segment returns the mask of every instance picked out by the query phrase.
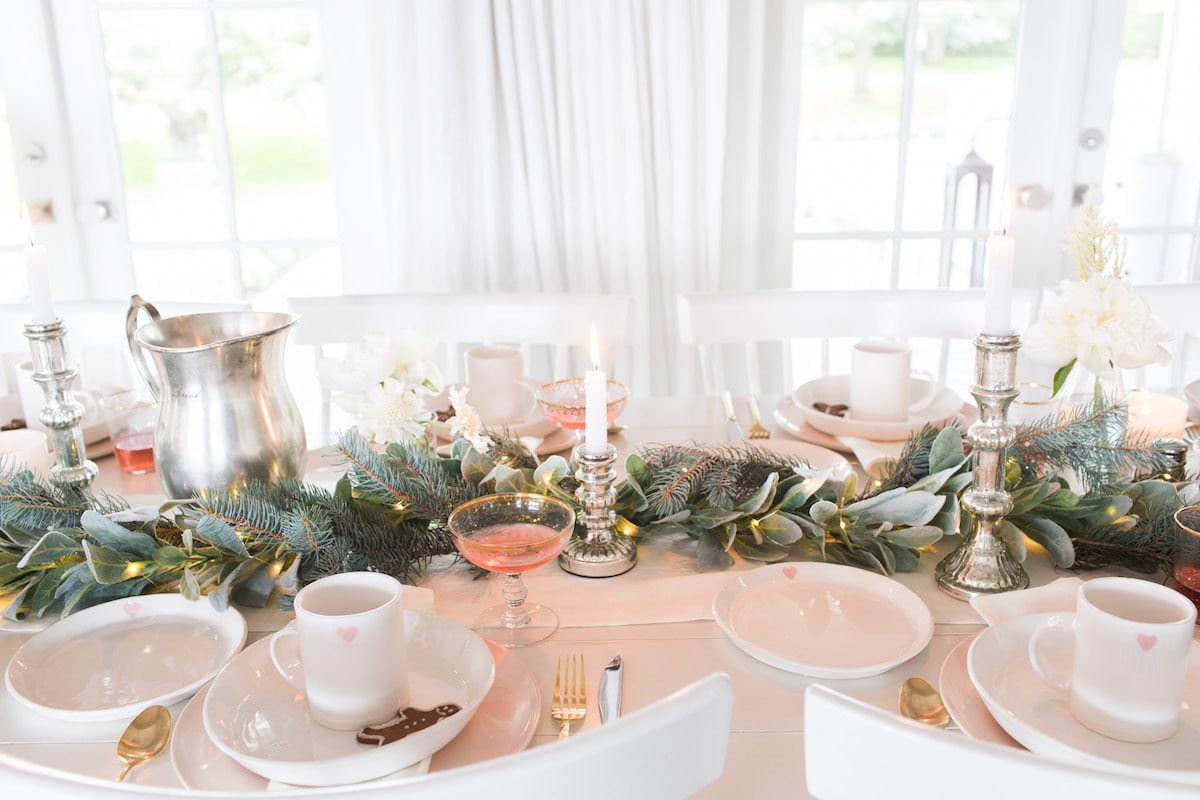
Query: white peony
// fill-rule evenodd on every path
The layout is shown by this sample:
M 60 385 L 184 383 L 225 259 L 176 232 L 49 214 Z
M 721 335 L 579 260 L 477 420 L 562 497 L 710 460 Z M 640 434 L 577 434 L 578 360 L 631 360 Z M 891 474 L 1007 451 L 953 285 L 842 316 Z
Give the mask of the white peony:
M 450 433 L 453 438 L 462 438 L 470 442 L 473 448 L 481 454 L 486 454 L 489 448 L 493 445 L 493 441 L 483 433 L 483 425 L 477 411 L 466 402 L 468 388 L 460 386 L 450 389 L 449 394 L 450 402 L 456 414 L 449 420 Z
M 421 435 L 423 426 L 434 417 L 425 404 L 425 397 L 437 392 L 442 380 L 440 372 L 431 359 L 435 345 L 422 337 L 407 332 L 398 339 L 375 332 L 348 346 L 345 359 L 324 358 L 317 367 L 322 385 L 333 393 L 332 403 L 354 415 L 361 432 L 380 441 L 390 441 L 403 437 Z
M 1065 366 L 1073 359 L 1099 377 L 1112 378 L 1117 370 L 1136 369 L 1149 365 L 1169 363 L 1170 353 L 1159 344 L 1172 338 L 1131 284 L 1121 278 L 1101 274 L 1079 283 L 1064 282 L 1056 295 L 1047 300 L 1036 323 L 1025 333 L 1025 349 L 1034 359 L 1055 367 Z

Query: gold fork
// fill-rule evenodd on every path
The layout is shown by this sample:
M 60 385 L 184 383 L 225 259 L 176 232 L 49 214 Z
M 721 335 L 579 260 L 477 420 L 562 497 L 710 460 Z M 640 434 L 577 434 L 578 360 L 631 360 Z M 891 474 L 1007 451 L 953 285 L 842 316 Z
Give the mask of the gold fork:
M 761 422 L 761 418 L 757 402 L 754 396 L 749 396 L 747 400 L 752 420 L 752 424 L 747 433 L 747 437 L 751 440 L 769 439 L 771 435 L 770 430 L 763 426 Z
M 570 733 L 570 722 L 584 720 L 587 709 L 583 655 L 567 656 L 565 672 L 562 657 L 557 658 L 555 680 L 551 710 L 552 719 L 560 723 L 559 739 L 567 738 Z

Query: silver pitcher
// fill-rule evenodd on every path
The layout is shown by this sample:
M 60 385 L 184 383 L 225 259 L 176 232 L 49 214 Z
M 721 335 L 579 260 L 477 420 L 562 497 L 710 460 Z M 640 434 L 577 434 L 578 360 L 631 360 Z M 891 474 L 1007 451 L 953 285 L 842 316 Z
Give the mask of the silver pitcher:
M 163 319 L 153 305 L 134 294 L 127 316 L 126 331 L 134 363 L 160 403 L 154 442 L 155 466 L 164 489 L 171 498 L 185 498 L 205 489 L 227 490 L 253 479 L 269 482 L 302 475 L 306 452 L 306 438 L 301 415 L 285 380 L 284 355 L 287 331 L 300 318 L 289 313 L 243 312 L 202 313 Z M 139 328 L 137 322 L 139 310 L 145 310 L 154 321 Z

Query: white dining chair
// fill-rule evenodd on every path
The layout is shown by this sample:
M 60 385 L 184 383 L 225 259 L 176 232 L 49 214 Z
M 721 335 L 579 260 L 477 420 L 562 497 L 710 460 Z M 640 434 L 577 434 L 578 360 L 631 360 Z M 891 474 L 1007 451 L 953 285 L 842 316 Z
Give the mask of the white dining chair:
M 824 291 L 772 290 L 678 295 L 677 299 L 680 340 L 697 349 L 705 393 L 711 396 L 724 389 L 744 389 L 757 396 L 765 390 L 787 391 L 794 387 L 795 364 L 803 359 L 803 378 L 813 378 L 829 374 L 835 361 L 831 344 L 837 339 L 847 352 L 851 341 L 865 337 L 886 336 L 929 341 L 936 349 L 930 370 L 938 381 L 945 382 L 951 369 L 952 343 L 960 343 L 962 352 L 970 354 L 969 344 L 982 325 L 984 303 L 982 290 L 900 290 Z M 1014 290 L 1011 318 L 1015 329 L 1023 330 L 1032 318 L 1037 292 L 1033 290 Z M 762 381 L 761 354 L 764 344 L 780 351 L 770 355 L 779 365 L 780 383 L 766 388 Z M 726 361 L 735 350 L 744 365 L 744 382 L 733 375 Z M 915 354 L 923 356 L 926 342 L 913 341 Z M 914 366 L 925 366 L 915 357 Z
M 640 800 L 670 800 L 687 797 L 715 781 L 723 772 L 729 736 L 734 691 L 728 676 L 716 672 L 663 699 L 602 726 L 560 741 L 537 746 L 513 755 L 426 776 L 395 787 L 368 783 L 320 789 L 271 791 L 270 797 L 352 797 L 364 800 L 394 800 L 398 798 L 441 800 L 488 796 L 521 798 L 525 800 Z M 81 777 L 60 770 L 28 763 L 0 748 L 0 782 L 6 796 L 49 800 L 87 798 L 109 800 L 134 797 L 188 798 L 198 796 L 193 791 L 132 785 Z M 229 798 L 243 796 L 233 792 L 204 792 L 204 798 Z
M 372 332 L 398 335 L 410 330 L 437 343 L 435 357 L 447 383 L 463 380 L 462 355 L 468 347 L 478 344 L 519 345 L 531 375 L 547 380 L 581 375 L 590 362 L 588 351 L 591 327 L 595 325 L 601 346 L 601 364 L 620 380 L 623 355 L 631 340 L 633 302 L 629 296 L 555 293 L 465 293 L 457 294 L 398 294 L 297 297 L 288 300 L 288 310 L 302 317 L 291 340 L 296 344 L 311 346 L 318 361 L 326 355 L 328 346 L 353 342 Z M 329 391 L 322 388 L 322 425 L 327 431 L 329 418 Z
M 899 717 L 825 687 L 813 685 L 805 691 L 804 731 L 807 790 L 818 800 L 857 800 L 884 796 L 893 800 L 917 800 L 968 796 L 976 800 L 1008 800 L 1012 798 L 1087 798 L 1091 800 L 1168 800 L 1197 797 L 1198 787 L 1141 776 L 1094 770 L 1038 756 L 1023 750 L 970 739 L 960 733 L 945 731 Z

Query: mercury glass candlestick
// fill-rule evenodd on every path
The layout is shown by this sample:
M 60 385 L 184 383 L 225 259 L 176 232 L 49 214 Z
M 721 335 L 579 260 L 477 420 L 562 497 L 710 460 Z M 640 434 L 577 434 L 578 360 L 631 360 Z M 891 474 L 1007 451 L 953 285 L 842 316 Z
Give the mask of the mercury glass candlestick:
M 559 557 L 559 567 L 570 573 L 586 577 L 611 577 L 628 571 L 635 566 L 637 558 L 636 543 L 630 538 L 617 534 L 615 529 L 616 515 L 614 508 L 616 499 L 615 470 L 616 448 L 610 443 L 603 452 L 595 453 L 589 452 L 583 443 L 574 449 L 572 458 L 576 466 L 576 477 L 580 484 L 575 495 L 583 509 L 578 518 L 584 528 L 584 535 L 571 537 Z
M 1013 509 L 1012 499 L 1005 489 L 1006 450 L 1016 430 L 1007 420 L 1008 407 L 1019 393 L 1015 383 L 1016 356 L 1020 346 L 1020 336 L 1013 333 L 1001 335 L 981 333 L 975 339 L 976 354 L 975 383 L 970 390 L 980 410 L 979 420 L 970 426 L 968 433 L 974 460 L 973 486 L 963 495 L 962 505 L 973 517 L 969 531 L 961 544 L 937 565 L 935 572 L 938 588 L 957 599 L 1027 588 L 1030 579 L 997 534 L 1003 518 Z
M 80 423 L 85 413 L 84 407 L 73 398 L 70 390 L 79 372 L 70 359 L 66 341 L 66 327 L 60 319 L 47 323 L 27 323 L 23 331 L 30 344 L 33 380 L 42 387 L 46 403 L 39 415 L 39 420 L 52 432 L 57 463 L 49 470 L 49 481 L 60 488 L 86 489 L 98 474 L 98 467 L 87 458 L 83 433 Z

